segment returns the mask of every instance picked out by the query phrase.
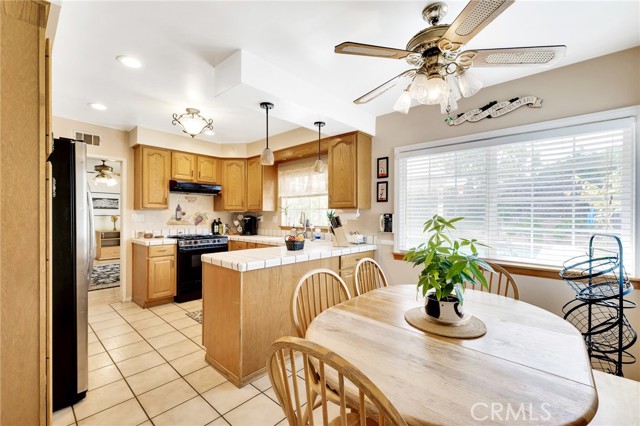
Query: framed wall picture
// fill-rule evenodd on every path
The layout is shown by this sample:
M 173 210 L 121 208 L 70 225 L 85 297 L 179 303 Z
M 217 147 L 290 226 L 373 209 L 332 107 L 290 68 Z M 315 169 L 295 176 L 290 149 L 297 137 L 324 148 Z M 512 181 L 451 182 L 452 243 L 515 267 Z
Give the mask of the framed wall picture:
M 92 192 L 91 196 L 93 204 L 93 211 L 95 216 L 103 216 L 120 215 L 120 193 L 110 193 Z
M 389 158 L 387 157 L 382 157 L 377 159 L 377 178 L 387 178 L 388 176 L 388 172 Z
M 387 202 L 388 200 L 388 183 L 389 182 L 386 181 L 382 182 L 378 182 L 377 185 L 377 201 L 380 202 Z

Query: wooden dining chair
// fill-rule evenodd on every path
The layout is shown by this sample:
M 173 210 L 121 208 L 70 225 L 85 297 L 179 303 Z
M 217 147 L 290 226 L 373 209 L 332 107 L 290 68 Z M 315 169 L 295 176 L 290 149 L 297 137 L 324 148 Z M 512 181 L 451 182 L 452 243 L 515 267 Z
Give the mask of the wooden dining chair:
M 304 339 L 308 326 L 315 317 L 327 309 L 350 299 L 350 294 L 346 285 L 339 275 L 330 269 L 315 269 L 305 274 L 298 282 L 294 290 L 291 309 L 291 314 L 294 327 L 299 337 Z M 304 419 L 319 405 L 320 401 L 316 401 L 317 397 L 324 393 L 329 400 L 335 403 L 339 402 L 340 398 L 336 391 L 329 387 L 323 386 L 320 382 L 319 374 L 311 374 L 308 382 L 310 386 L 309 406 L 305 410 Z M 308 365 L 310 371 L 314 371 L 314 366 Z
M 329 419 L 329 402 L 325 392 L 321 392 L 318 408 L 322 419 L 318 423 L 325 425 L 359 426 L 386 425 L 406 426 L 406 422 L 381 390 L 357 368 L 339 355 L 314 342 L 296 337 L 281 337 L 270 346 L 267 358 L 267 370 L 274 390 L 290 426 L 314 426 L 314 415 L 307 415 L 303 405 L 310 400 L 313 392 L 309 385 L 313 377 L 317 374 L 323 389 L 330 389 L 326 384 L 330 380 L 340 396 L 338 402 L 339 415 L 332 420 Z M 290 362 L 292 371 L 296 371 L 296 361 L 304 367 L 304 381 L 294 373 L 289 379 L 286 365 Z M 317 366 L 312 371 L 311 366 Z M 347 413 L 348 407 L 352 411 Z
M 388 281 L 383 271 L 378 263 L 374 259 L 368 258 L 363 258 L 356 264 L 354 273 L 355 277 L 355 286 L 356 296 L 358 296 L 374 289 L 384 287 L 388 287 Z
M 299 337 L 304 337 L 307 329 L 312 320 L 320 313 L 329 308 L 350 299 L 350 295 L 347 286 L 338 274 L 331 270 L 327 269 L 316 269 L 307 273 L 298 281 L 293 294 L 291 313 L 294 326 Z
M 493 272 L 483 269 L 482 270 L 483 274 L 487 280 L 488 288 L 478 285 L 471 287 L 475 290 L 488 292 L 519 300 L 519 292 L 518 287 L 514 279 L 509 272 L 502 267 L 494 263 L 484 261 L 493 269 Z

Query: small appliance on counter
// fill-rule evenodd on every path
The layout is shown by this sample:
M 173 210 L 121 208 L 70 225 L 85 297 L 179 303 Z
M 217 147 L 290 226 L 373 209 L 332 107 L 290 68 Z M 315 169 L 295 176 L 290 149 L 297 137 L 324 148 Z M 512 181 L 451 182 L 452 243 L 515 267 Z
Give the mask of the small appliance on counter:
M 257 223 L 257 218 L 254 216 L 244 216 L 242 219 L 243 224 L 242 225 L 242 235 L 257 235 L 257 230 L 258 226 Z

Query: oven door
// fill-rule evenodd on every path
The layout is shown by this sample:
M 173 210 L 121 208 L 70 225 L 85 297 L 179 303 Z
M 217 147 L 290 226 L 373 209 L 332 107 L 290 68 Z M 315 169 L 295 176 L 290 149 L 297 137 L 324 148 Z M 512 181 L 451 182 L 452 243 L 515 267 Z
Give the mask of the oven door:
M 204 254 L 229 251 L 227 245 L 219 247 L 199 248 L 183 248 L 179 247 L 177 257 L 177 284 L 176 295 L 174 300 L 179 303 L 202 298 L 202 267 L 201 256 Z

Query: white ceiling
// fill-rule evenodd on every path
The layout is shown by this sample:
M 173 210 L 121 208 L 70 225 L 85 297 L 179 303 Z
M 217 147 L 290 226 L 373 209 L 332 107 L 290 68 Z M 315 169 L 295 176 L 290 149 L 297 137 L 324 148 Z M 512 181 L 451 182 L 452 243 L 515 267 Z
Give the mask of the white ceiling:
M 426 1 L 347 2 L 339 1 L 228 1 L 191 2 L 179 1 L 85 1 L 63 1 L 55 37 L 53 53 L 53 115 L 125 130 L 138 126 L 176 133 L 181 133 L 171 122 L 171 115 L 188 107 L 200 108 L 204 116 L 213 118 L 216 136 L 199 138 L 224 143 L 244 143 L 262 139 L 265 131 L 264 111 L 259 108 L 259 101 L 272 101 L 276 108 L 270 112 L 270 135 L 301 127 L 314 129 L 313 122 L 320 119 L 328 122 L 322 133 L 331 135 L 358 128 L 374 134 L 375 117 L 392 112 L 392 106 L 402 87 L 398 86 L 366 105 L 356 106 L 351 101 L 409 67 L 404 61 L 334 54 L 333 47 L 344 40 L 402 48 L 412 36 L 427 25 L 420 16 Z M 466 48 L 516 47 L 555 44 L 567 44 L 567 54 L 558 67 L 640 45 L 640 2 L 636 0 L 620 1 L 568 1 L 518 0 L 469 43 Z M 485 87 L 546 70 L 546 68 L 496 69 L 475 69 Z M 127 69 L 115 61 L 115 57 L 124 54 L 133 55 L 144 63 L 140 70 Z M 467 1 L 448 1 L 449 12 L 443 21 L 449 24 L 465 5 Z M 104 103 L 107 111 L 96 111 L 87 105 L 92 102 Z M 433 106 L 433 114 L 439 113 L 439 106 Z

